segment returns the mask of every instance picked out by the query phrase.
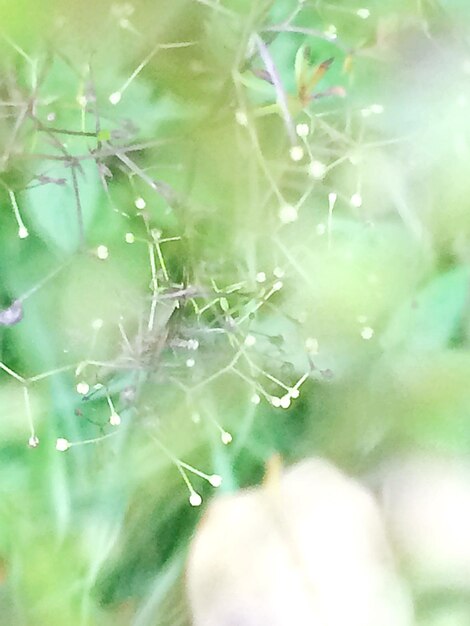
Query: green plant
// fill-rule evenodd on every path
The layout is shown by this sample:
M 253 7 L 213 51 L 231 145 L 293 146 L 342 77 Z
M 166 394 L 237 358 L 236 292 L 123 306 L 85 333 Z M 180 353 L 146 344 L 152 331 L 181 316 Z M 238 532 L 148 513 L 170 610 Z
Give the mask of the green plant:
M 179 0 L 169 3 L 67 4 L 42 12 L 27 3 L 7 12 L 1 41 L 0 126 L 1 470 L 0 556 L 5 570 L 0 619 L 4 624 L 175 624 L 186 617 L 167 613 L 168 603 L 183 606 L 177 580 L 184 563 L 185 548 L 200 513 L 192 508 L 215 493 L 259 482 L 267 458 L 279 451 L 287 462 L 313 453 L 324 454 L 358 474 L 401 447 L 444 445 L 457 452 L 467 451 L 465 376 L 468 367 L 466 306 L 469 220 L 463 199 L 467 194 L 466 76 L 469 59 L 457 25 L 466 5 L 440 12 L 438 3 L 391 1 L 346 7 L 336 2 Z M 436 377 L 445 381 L 441 403 L 426 401 Z

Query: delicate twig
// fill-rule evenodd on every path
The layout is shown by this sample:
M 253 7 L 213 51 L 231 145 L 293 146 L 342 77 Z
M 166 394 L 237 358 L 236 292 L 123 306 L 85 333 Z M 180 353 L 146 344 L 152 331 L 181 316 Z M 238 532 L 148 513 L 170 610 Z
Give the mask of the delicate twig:
M 340 42 L 337 38 L 333 38 L 329 35 L 317 29 L 285 24 L 267 27 L 262 30 L 262 32 L 286 32 L 303 34 L 321 39 L 331 43 L 342 50 L 347 53 L 351 53 L 351 48 Z
M 288 107 L 286 93 L 279 74 L 269 51 L 263 40 L 256 34 L 256 42 L 260 55 L 271 78 L 276 91 L 277 101 L 282 114 L 291 144 L 295 144 L 297 140 L 292 119 Z

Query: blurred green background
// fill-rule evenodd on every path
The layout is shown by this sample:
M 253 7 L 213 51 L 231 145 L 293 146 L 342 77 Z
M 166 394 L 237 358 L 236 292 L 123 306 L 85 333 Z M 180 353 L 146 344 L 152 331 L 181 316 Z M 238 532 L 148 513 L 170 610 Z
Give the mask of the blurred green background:
M 216 488 L 180 463 L 222 478 L 221 492 L 261 482 L 266 461 L 277 451 L 287 463 L 314 454 L 327 456 L 352 474 L 365 477 L 399 454 L 427 451 L 465 459 L 470 449 L 469 197 L 470 5 L 462 0 L 311 1 L 271 0 L 202 0 L 32 3 L 0 3 L 0 309 L 20 300 L 24 317 L 13 324 L 0 314 L 0 625 L 189 624 L 181 579 L 189 538 Z M 468 624 L 467 590 L 440 604 L 438 591 L 430 600 L 417 601 L 417 624 Z M 308 84 L 319 63 L 333 58 L 330 68 L 299 102 L 299 85 Z M 55 449 L 57 437 L 72 445 L 65 453 Z M 121 425 L 108 422 L 117 412 Z

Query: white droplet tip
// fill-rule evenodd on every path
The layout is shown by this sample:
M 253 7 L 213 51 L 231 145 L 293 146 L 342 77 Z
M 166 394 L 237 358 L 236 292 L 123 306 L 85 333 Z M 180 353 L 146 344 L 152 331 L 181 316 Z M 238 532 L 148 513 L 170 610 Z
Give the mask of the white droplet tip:
M 101 329 L 103 325 L 104 322 L 103 321 L 101 318 L 97 318 L 93 320 L 92 325 L 93 330 L 97 331 Z
M 18 230 L 18 236 L 20 239 L 24 239 L 28 237 L 29 235 L 29 233 L 26 227 L 22 226 L 20 226 Z
M 266 280 L 266 273 L 261 271 L 256 274 L 256 281 L 259 283 L 264 283 Z
M 255 345 L 256 343 L 256 338 L 252 335 L 248 334 L 250 335 L 247 335 L 244 341 L 244 345 L 247 347 L 251 347 Z
M 325 35 L 331 40 L 335 40 L 337 37 L 337 29 L 335 25 L 334 24 L 330 24 L 324 32 Z
M 30 448 L 34 448 L 38 447 L 39 443 L 39 440 L 37 436 L 34 435 L 30 437 L 28 441 L 28 445 Z
M 280 398 L 276 396 L 272 396 L 270 399 L 272 406 L 276 408 L 280 408 L 281 406 L 281 398 Z
M 319 344 L 317 339 L 312 337 L 310 337 L 306 339 L 305 346 L 309 353 L 314 354 L 318 354 Z
M 195 363 L 195 360 L 192 358 L 190 358 L 186 360 L 186 367 L 190 368 L 194 367 Z
M 119 103 L 121 99 L 122 95 L 121 92 L 118 91 L 113 93 L 109 96 L 109 102 L 113 105 L 115 105 Z
M 308 166 L 308 172 L 311 177 L 317 180 L 323 179 L 326 173 L 327 168 L 325 164 L 317 160 L 312 160 Z
M 251 403 L 255 404 L 256 405 L 260 404 L 261 400 L 259 394 L 255 393 L 251 396 Z
M 219 487 L 222 483 L 222 478 L 220 475 L 214 474 L 215 475 L 211 475 L 208 480 L 211 485 L 216 488 Z
M 80 381 L 82 382 L 77 383 L 76 388 L 77 393 L 81 395 L 85 395 L 88 393 L 89 389 L 89 384 L 84 381 Z
M 144 199 L 145 198 L 139 197 L 137 198 L 136 198 L 134 203 L 136 207 L 136 208 L 141 210 L 145 208 L 146 207 L 146 203 Z
M 129 232 L 128 231 L 125 235 L 125 242 L 129 244 L 131 244 L 135 242 L 135 237 L 133 233 Z
M 289 408 L 289 407 L 291 403 L 291 398 L 289 394 L 286 394 L 280 398 L 280 407 L 285 409 Z
M 119 426 L 121 423 L 121 418 L 118 413 L 112 412 L 109 419 L 109 423 L 113 426 Z
M 362 19 L 368 19 L 370 16 L 370 10 L 366 8 L 359 8 L 356 12 L 357 16 L 361 18 Z
M 109 251 L 106 245 L 99 245 L 96 250 L 96 256 L 101 260 L 105 260 L 107 259 L 109 255 Z
M 235 118 L 237 123 L 241 126 L 246 127 L 248 124 L 248 120 L 247 116 L 245 112 L 238 109 L 235 113 Z
M 189 501 L 191 505 L 192 506 L 197 507 L 201 505 L 202 503 L 202 498 L 198 493 L 194 492 L 190 493 Z
M 304 150 L 302 146 L 292 146 L 289 151 L 289 154 L 292 161 L 297 162 L 301 161 L 303 159 L 304 155 Z
M 371 113 L 378 115 L 378 114 L 382 114 L 384 111 L 384 106 L 380 104 L 372 104 L 369 109 Z
M 272 290 L 274 291 L 278 291 L 281 290 L 283 286 L 283 283 L 280 279 L 273 284 Z
M 227 431 L 223 431 L 221 434 L 221 440 L 224 445 L 227 445 L 231 443 L 233 439 L 232 435 L 228 432 Z
M 369 326 L 366 326 L 361 329 L 361 337 L 366 340 L 370 340 L 373 336 L 374 334 L 374 330 L 373 328 Z
M 306 123 L 298 123 L 296 127 L 296 132 L 299 137 L 304 138 L 308 136 L 310 132 L 310 128 L 308 124 Z
M 355 193 L 351 196 L 350 201 L 352 206 L 358 208 L 362 206 L 362 197 L 360 193 Z
M 58 438 L 56 441 L 56 450 L 63 452 L 69 449 L 70 448 L 70 444 L 68 440 L 64 438 Z
M 289 392 L 291 398 L 296 399 L 299 397 L 300 393 L 298 389 L 294 387 L 295 388 L 291 388 Z
M 279 217 L 282 223 L 286 224 L 295 222 L 298 218 L 298 213 L 297 208 L 292 205 L 286 205 L 280 208 Z

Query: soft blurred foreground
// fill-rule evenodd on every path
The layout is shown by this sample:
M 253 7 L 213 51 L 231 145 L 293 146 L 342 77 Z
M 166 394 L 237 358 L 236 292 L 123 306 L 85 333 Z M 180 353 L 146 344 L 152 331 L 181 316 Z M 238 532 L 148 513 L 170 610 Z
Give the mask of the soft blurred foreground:
M 464 0 L 372 0 L 365 3 L 312 0 L 205 0 L 21 3 L 0 5 L 0 528 L 0 622 L 1 626 L 163 626 L 283 623 L 468 626 L 470 619 L 468 529 L 470 425 L 469 205 L 470 5 Z M 285 472 L 265 468 L 280 457 Z
M 306 460 L 289 468 L 281 474 L 277 459 L 271 459 L 264 486 L 215 499 L 204 516 L 192 541 L 186 575 L 188 599 L 195 626 L 243 624 L 250 625 L 326 624 L 333 626 L 344 624 L 358 625 L 463 624 L 470 618 L 469 593 L 470 555 L 467 548 L 470 494 L 470 466 L 466 460 L 420 454 L 386 464 L 376 474 L 363 477 L 362 483 L 346 476 L 328 462 L 318 458 Z
M 303 462 L 289 469 L 280 480 L 268 475 L 268 483 L 265 487 L 216 500 L 209 509 L 192 545 L 187 575 L 190 603 L 196 626 L 221 626 L 234 624 L 286 626 L 292 624 L 363 625 L 404 626 L 412 623 L 412 610 L 408 593 L 395 572 L 379 511 L 370 494 L 356 482 L 349 479 L 328 463 L 318 459 Z

